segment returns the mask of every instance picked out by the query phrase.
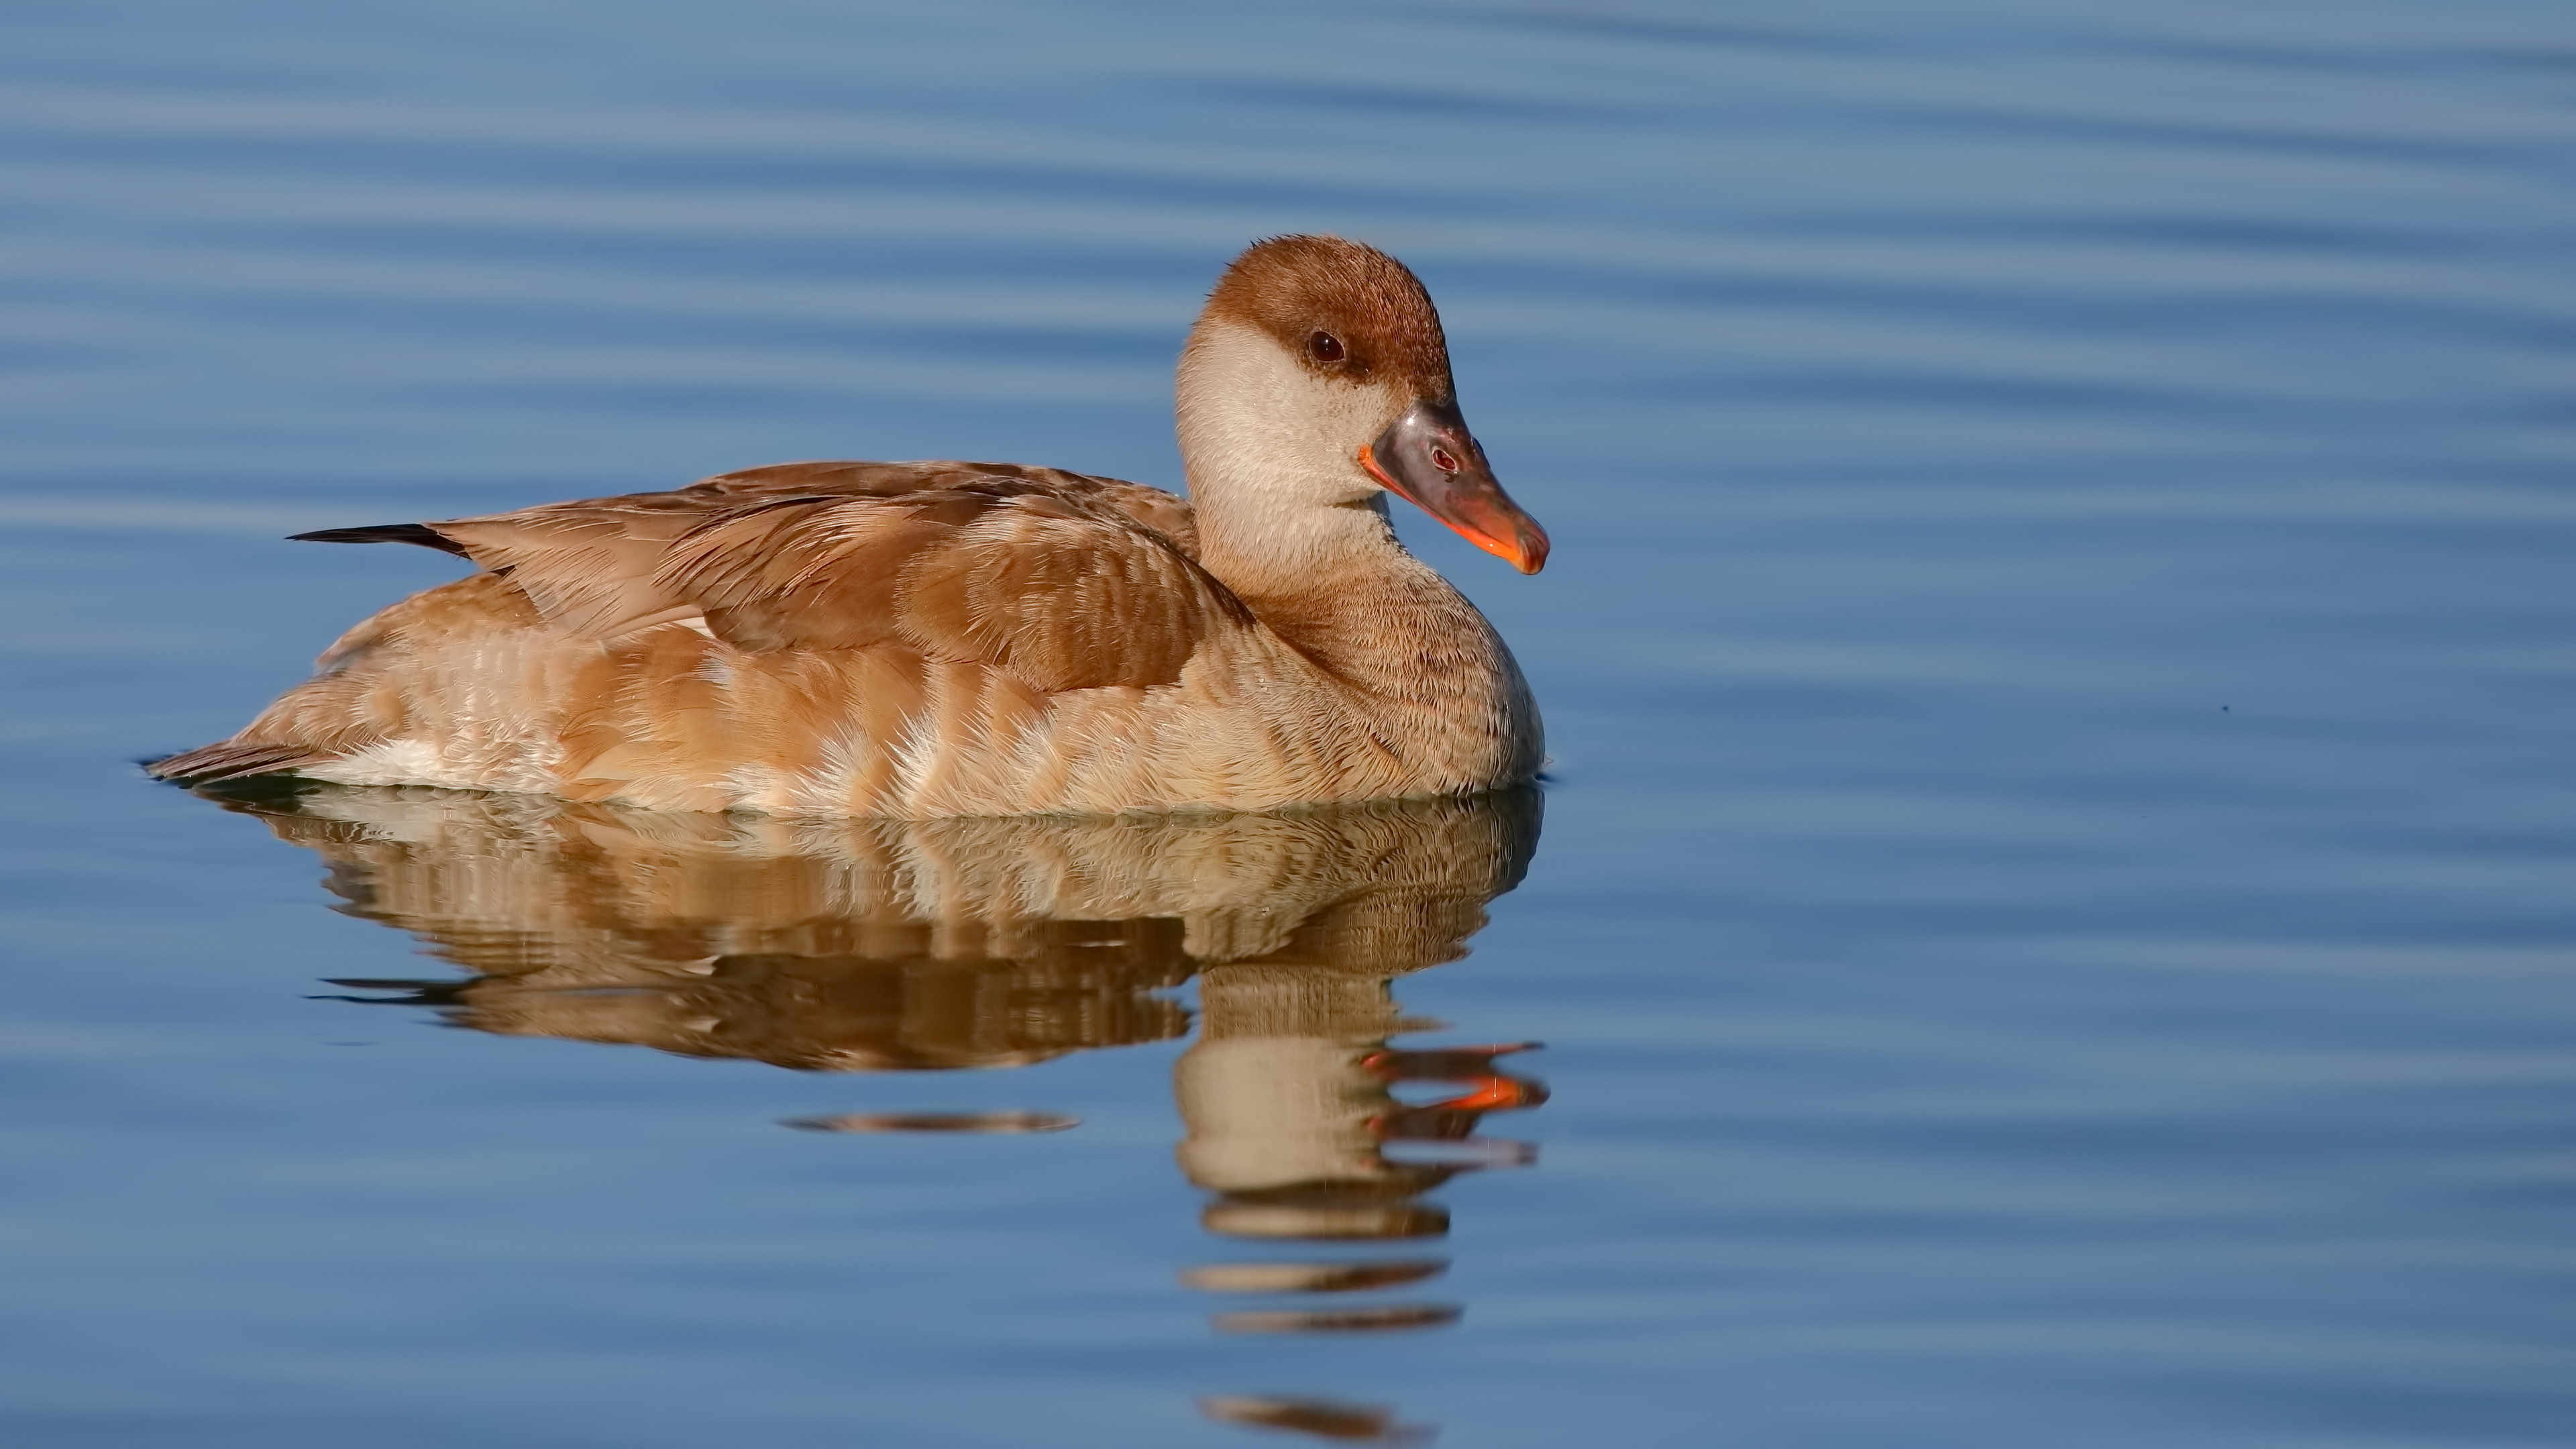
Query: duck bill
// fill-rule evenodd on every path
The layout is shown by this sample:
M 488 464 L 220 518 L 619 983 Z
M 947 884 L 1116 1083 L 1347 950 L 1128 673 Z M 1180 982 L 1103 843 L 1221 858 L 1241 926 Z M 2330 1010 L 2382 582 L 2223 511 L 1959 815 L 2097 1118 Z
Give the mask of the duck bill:
M 1550 548 L 1546 532 L 1507 496 L 1492 474 L 1479 444 L 1471 435 L 1454 403 L 1415 403 L 1358 454 L 1362 466 L 1386 488 L 1419 507 L 1480 548 L 1504 560 L 1526 575 L 1541 571 Z

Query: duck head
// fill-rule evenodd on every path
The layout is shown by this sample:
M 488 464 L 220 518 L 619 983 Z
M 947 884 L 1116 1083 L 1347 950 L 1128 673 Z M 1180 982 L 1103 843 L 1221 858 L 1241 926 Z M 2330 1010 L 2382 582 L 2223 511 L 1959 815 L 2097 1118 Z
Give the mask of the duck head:
M 1459 410 L 1442 328 L 1428 292 L 1404 265 L 1371 247 L 1334 237 L 1299 235 L 1262 240 L 1237 257 L 1217 283 L 1182 356 L 1178 393 L 1180 440 L 1204 524 L 1223 530 L 1228 513 L 1259 511 L 1267 527 L 1294 543 L 1301 511 L 1382 507 L 1382 493 L 1393 492 L 1524 573 L 1538 573 L 1550 549 L 1546 533 L 1501 488 Z

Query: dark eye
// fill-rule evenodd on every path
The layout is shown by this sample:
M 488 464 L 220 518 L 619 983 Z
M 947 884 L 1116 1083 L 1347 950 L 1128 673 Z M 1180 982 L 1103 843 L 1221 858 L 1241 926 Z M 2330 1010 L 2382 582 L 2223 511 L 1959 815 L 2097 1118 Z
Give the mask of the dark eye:
M 1442 472 L 1457 473 L 1461 465 L 1457 458 L 1444 448 L 1434 445 L 1430 451 L 1431 460 Z
M 1311 336 L 1308 342 L 1309 353 L 1316 361 L 1328 363 L 1340 361 L 1346 356 L 1342 342 L 1330 333 L 1318 331 Z

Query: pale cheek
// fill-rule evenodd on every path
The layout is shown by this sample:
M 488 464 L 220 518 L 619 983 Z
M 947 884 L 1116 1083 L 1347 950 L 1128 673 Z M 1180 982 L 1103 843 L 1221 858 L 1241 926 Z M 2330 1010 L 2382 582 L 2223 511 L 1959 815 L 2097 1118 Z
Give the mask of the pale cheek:
M 1383 385 L 1358 386 L 1318 374 L 1273 348 L 1259 380 L 1267 433 L 1278 447 L 1299 452 L 1316 461 L 1354 462 L 1359 449 L 1371 441 L 1399 409 Z
M 1355 385 L 1319 374 L 1264 333 L 1219 323 L 1202 331 L 1185 362 L 1180 399 L 1185 445 L 1230 475 L 1229 488 L 1251 496 L 1268 495 L 1304 504 L 1339 504 L 1370 497 L 1379 490 L 1358 463 L 1358 456 L 1406 403 L 1386 384 Z
M 1360 449 L 1370 444 L 1402 410 L 1404 404 L 1392 388 L 1378 384 L 1364 387 L 1337 389 L 1341 394 L 1333 416 L 1333 430 L 1340 444 L 1339 452 L 1342 457 L 1355 460 Z

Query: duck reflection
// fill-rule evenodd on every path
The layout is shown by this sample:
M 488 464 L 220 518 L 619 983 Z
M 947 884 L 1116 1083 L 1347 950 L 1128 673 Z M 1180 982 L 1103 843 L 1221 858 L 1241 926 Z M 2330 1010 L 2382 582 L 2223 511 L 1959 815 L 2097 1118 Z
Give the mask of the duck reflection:
M 1277 953 L 1257 961 L 1211 964 L 1202 976 L 1203 1029 L 1176 1067 L 1176 1094 L 1187 1131 L 1177 1155 L 1190 1181 L 1217 1194 L 1200 1219 L 1211 1232 L 1238 1239 L 1331 1242 L 1436 1239 L 1449 1231 L 1448 1210 L 1421 1197 L 1464 1170 L 1531 1160 L 1525 1144 L 1487 1144 L 1471 1135 L 1484 1112 L 1543 1102 L 1544 1088 L 1497 1068 L 1495 1060 L 1530 1044 L 1413 1052 L 1390 1049 L 1385 1040 L 1405 1028 L 1383 974 L 1351 969 L 1354 959 L 1320 940 L 1315 955 Z M 1416 1283 L 1446 1270 L 1442 1259 L 1229 1262 L 1184 1273 L 1190 1286 L 1221 1292 L 1345 1293 Z M 1227 1332 L 1375 1331 L 1440 1326 L 1459 1317 L 1454 1304 L 1398 1304 L 1220 1313 L 1214 1325 Z M 1429 1105 L 1407 1106 L 1391 1090 L 1402 1082 L 1456 1083 L 1465 1094 Z M 1388 1148 L 1404 1142 L 1482 1149 L 1423 1160 L 1389 1156 Z
M 829 1072 L 1024 1066 L 1075 1051 L 1179 1038 L 1191 1023 L 1168 991 L 1198 977 L 1203 1022 L 1175 1068 L 1182 1173 L 1208 1194 L 1202 1225 L 1269 1256 L 1190 1267 L 1181 1281 L 1214 1294 L 1261 1296 L 1212 1320 L 1231 1333 L 1384 1331 L 1439 1326 L 1460 1316 L 1454 1303 L 1314 1297 L 1407 1290 L 1446 1271 L 1418 1245 L 1447 1234 L 1448 1210 L 1423 1198 L 1459 1173 L 1531 1161 L 1530 1148 L 1475 1135 L 1485 1113 L 1539 1106 L 1545 1088 L 1504 1065 L 1532 1043 L 1403 1050 L 1389 1040 L 1439 1024 L 1404 1018 L 1389 986 L 1396 977 L 1463 957 L 1490 899 L 1517 884 L 1536 844 L 1540 805 L 1534 792 L 1264 815 L 816 822 L 637 811 L 528 796 L 256 782 L 202 792 L 324 857 L 343 912 L 411 932 L 466 975 L 450 979 L 343 978 L 357 1000 L 431 1006 L 451 1023 L 487 1032 L 617 1043 Z M 1339 1438 L 1411 1443 L 1428 1430 L 1324 1399 L 1213 1398 L 1201 1405 L 1212 1418 Z M 1053 1113 L 857 1113 L 788 1123 L 817 1131 L 1049 1132 L 1075 1124 Z
M 1328 1440 L 1409 1446 L 1429 1443 L 1437 1432 L 1430 1426 L 1400 1423 L 1389 1406 L 1351 1404 L 1327 1399 L 1256 1396 L 1220 1396 L 1201 1400 L 1200 1409 L 1211 1418 L 1258 1427 L 1291 1430 Z

